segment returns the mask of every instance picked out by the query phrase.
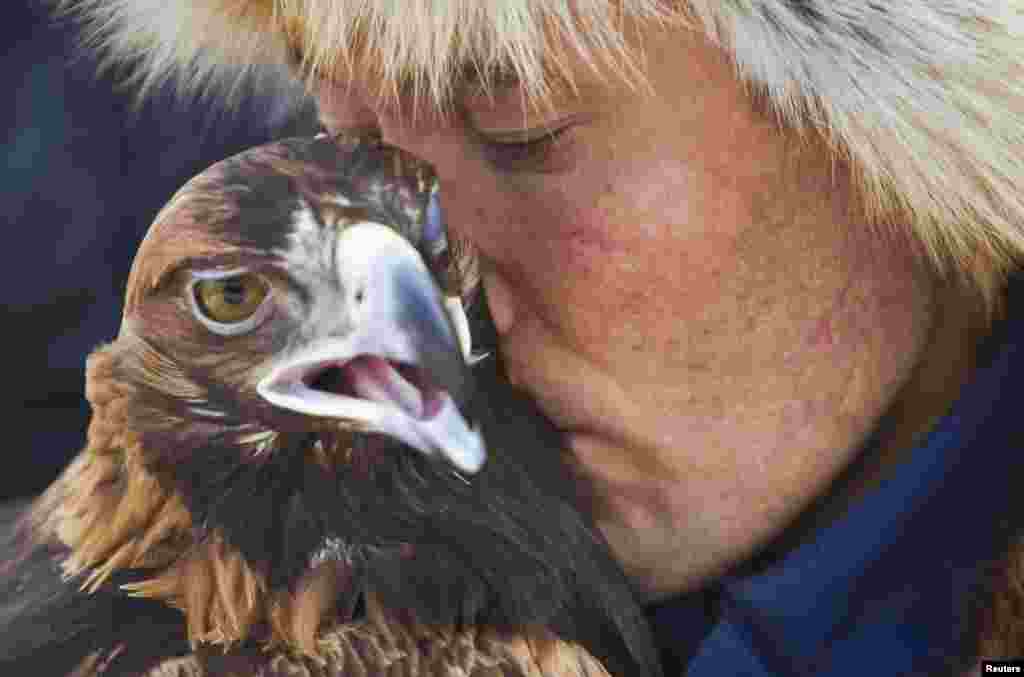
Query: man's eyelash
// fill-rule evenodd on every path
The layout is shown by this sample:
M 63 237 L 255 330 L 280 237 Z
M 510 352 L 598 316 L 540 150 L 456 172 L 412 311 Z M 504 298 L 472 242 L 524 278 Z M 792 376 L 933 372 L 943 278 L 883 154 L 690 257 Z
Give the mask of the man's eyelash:
M 499 141 L 482 134 L 485 154 L 496 168 L 506 171 L 519 171 L 538 170 L 559 144 L 564 134 L 572 128 L 570 123 L 556 129 L 543 131 L 535 137 L 528 131 L 518 135 L 524 141 Z

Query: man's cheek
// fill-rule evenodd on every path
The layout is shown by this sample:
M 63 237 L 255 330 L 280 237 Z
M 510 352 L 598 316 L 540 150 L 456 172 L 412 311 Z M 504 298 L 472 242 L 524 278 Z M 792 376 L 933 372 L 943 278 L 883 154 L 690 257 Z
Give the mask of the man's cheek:
M 578 345 L 614 342 L 637 349 L 654 348 L 672 339 L 670 329 L 705 314 L 709 305 L 717 305 L 725 288 L 733 285 L 736 262 L 736 223 L 744 218 L 742 202 L 705 189 L 689 167 L 676 163 L 657 162 L 613 167 L 596 163 L 590 169 L 557 185 L 513 196 L 499 192 L 494 202 L 476 197 L 473 213 L 463 214 L 473 222 L 473 239 L 501 268 L 516 296 Z
M 547 239 L 549 268 L 562 281 L 551 280 L 576 302 L 610 314 L 603 318 L 607 324 L 628 316 L 663 317 L 666 313 L 684 320 L 699 316 L 708 305 L 717 303 L 736 272 L 737 240 L 735 229 L 725 226 L 735 223 L 736 215 L 710 219 L 687 208 L 695 206 L 678 193 L 676 204 L 656 205 L 631 213 L 624 209 L 604 209 L 601 205 L 581 206 L 566 212 L 565 223 L 571 224 Z
M 686 342 L 684 335 L 705 317 L 708 306 L 719 303 L 722 292 L 722 252 L 732 251 L 731 242 L 705 242 L 688 250 L 667 239 L 660 247 L 646 239 L 597 237 L 582 232 L 551 244 L 551 262 L 538 268 L 526 278 L 532 282 L 522 290 L 534 289 L 540 302 L 535 307 L 572 345 L 602 362 L 634 361 L 642 352 L 678 352 Z

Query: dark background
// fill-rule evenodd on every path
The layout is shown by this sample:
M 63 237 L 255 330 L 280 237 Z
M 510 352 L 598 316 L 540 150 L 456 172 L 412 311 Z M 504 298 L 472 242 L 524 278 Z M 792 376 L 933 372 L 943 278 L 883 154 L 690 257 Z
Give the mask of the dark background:
M 0 80 L 6 100 L 0 103 L 4 165 L 0 191 L 0 219 L 4 225 L 0 254 L 0 293 L 4 297 L 0 319 L 0 392 L 3 398 L 0 497 L 22 496 L 40 491 L 83 445 L 90 410 L 84 398 L 84 360 L 92 348 L 116 336 L 127 275 L 137 246 L 159 208 L 190 177 L 217 160 L 273 138 L 316 132 L 315 115 L 309 107 L 284 113 L 254 99 L 229 114 L 197 101 L 181 103 L 165 90 L 139 108 L 131 90 L 120 86 L 124 73 L 97 74 L 97 60 L 77 47 L 74 24 L 49 18 L 41 1 L 7 0 L 1 37 Z

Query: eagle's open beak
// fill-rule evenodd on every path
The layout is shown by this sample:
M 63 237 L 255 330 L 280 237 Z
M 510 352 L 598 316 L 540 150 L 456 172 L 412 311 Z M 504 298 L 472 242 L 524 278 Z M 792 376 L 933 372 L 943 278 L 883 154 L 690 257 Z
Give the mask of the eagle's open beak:
M 257 385 L 258 393 L 273 405 L 313 416 L 337 418 L 395 438 L 426 454 L 441 454 L 462 472 L 476 473 L 486 460 L 483 438 L 463 414 L 472 396 L 472 380 L 466 359 L 467 345 L 457 328 L 465 327 L 465 317 L 451 317 L 462 313 L 461 305 L 444 299 L 416 249 L 392 229 L 372 222 L 349 226 L 338 238 L 335 266 L 339 280 L 342 313 L 317 323 L 312 340 L 273 368 Z

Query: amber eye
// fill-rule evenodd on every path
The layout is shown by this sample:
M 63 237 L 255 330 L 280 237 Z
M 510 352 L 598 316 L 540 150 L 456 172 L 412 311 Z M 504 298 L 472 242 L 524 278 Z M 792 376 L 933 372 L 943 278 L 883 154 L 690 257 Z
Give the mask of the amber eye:
M 206 326 L 217 333 L 229 335 L 238 334 L 254 328 L 264 317 L 270 289 L 265 279 L 258 275 L 247 272 L 219 273 L 197 273 L 189 286 L 189 295 L 194 314 Z

